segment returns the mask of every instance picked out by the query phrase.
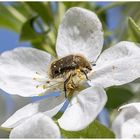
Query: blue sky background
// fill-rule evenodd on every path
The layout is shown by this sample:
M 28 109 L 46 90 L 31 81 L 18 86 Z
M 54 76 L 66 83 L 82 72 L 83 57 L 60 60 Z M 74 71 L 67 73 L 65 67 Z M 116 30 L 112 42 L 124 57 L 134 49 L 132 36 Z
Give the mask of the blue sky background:
M 9 50 L 14 48 L 23 46 L 26 47 L 30 47 L 30 44 L 26 42 L 22 43 L 19 42 L 19 36 L 18 34 L 14 32 L 0 27 L 0 53 L 5 52 L 3 51 Z M 107 11 L 107 20 L 108 28 L 109 30 L 113 30 L 119 22 L 121 17 L 121 8 L 119 7 L 115 7 L 117 8 L 113 8 Z M 6 107 L 7 105 L 7 109 L 11 112 L 13 105 L 11 97 L 7 94 L 3 94 L 4 97 L 7 102 Z M 100 119 L 104 124 L 108 124 L 108 119 L 106 119 L 107 115 L 101 115 L 106 117 L 102 118 L 99 116 Z M 106 2 L 97 2 L 98 5 L 104 6 L 110 3 Z M 105 109 L 102 113 L 106 113 Z M 38 98 L 34 98 L 35 101 Z
M 0 48 L 0 52 L 1 52 L 12 49 L 18 47 L 22 46 L 26 46 L 29 47 L 30 45 L 30 44 L 26 42 L 22 43 L 19 42 L 19 35 L 16 33 L 12 31 L 8 30 L 4 28 L 0 28 L 0 45 L 1 43 Z

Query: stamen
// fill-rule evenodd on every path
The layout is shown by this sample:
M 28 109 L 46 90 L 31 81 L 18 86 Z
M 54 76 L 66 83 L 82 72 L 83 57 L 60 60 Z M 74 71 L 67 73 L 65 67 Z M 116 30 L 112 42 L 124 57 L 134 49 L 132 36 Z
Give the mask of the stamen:
M 33 80 L 40 82 L 43 82 L 47 80 L 47 78 L 42 78 L 44 77 L 41 78 L 37 77 L 33 77 Z M 48 81 L 47 83 L 49 83 Z
M 39 82 L 43 82 L 47 80 L 49 78 L 47 77 L 46 77 L 37 72 L 35 72 L 35 77 L 34 75 L 33 80 L 35 80 Z
M 44 76 L 40 74 L 37 72 L 35 72 L 35 76 L 33 78 L 34 81 L 38 83 L 35 87 L 36 88 L 38 88 L 43 89 L 43 93 L 39 93 L 38 96 L 41 96 L 45 94 L 48 89 L 58 90 L 59 88 L 64 87 L 60 84 L 63 84 L 63 79 L 58 79 L 52 80 L 47 78 L 49 77 L 45 76 Z

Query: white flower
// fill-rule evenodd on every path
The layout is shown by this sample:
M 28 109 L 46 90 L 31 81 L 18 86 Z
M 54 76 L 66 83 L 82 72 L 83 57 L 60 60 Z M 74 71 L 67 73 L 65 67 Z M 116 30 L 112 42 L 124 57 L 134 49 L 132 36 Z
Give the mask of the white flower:
M 58 121 L 60 127 L 66 130 L 74 131 L 83 129 L 91 123 L 102 109 L 106 102 L 107 98 L 105 92 L 99 85 L 103 86 L 105 88 L 114 85 L 121 85 L 132 81 L 140 76 L 140 49 L 137 44 L 130 42 L 124 41 L 119 43 L 113 47 L 106 50 L 99 56 L 101 52 L 103 45 L 103 36 L 102 27 L 101 23 L 96 14 L 92 12 L 78 7 L 75 7 L 68 10 L 64 16 L 64 17 L 58 31 L 58 35 L 56 45 L 56 50 L 58 58 L 66 56 L 72 54 L 79 54 L 84 56 L 88 61 L 92 62 L 96 62 L 96 66 L 92 68 L 94 69 L 88 74 L 89 79 L 88 83 L 93 86 L 78 92 L 78 94 L 74 93 L 71 103 L 66 110 L 63 115 Z M 64 80 L 49 79 L 48 72 L 49 65 L 53 58 L 47 53 L 36 49 L 30 48 L 19 48 L 3 53 L 0 57 L 0 88 L 11 94 L 17 94 L 23 96 L 36 96 L 41 94 L 39 93 L 47 93 L 51 90 L 63 90 Z M 20 124 L 20 122 L 24 120 L 38 112 L 43 112 L 51 117 L 55 115 L 63 105 L 65 100 L 64 93 L 59 97 L 51 97 L 48 99 L 30 104 L 24 107 L 18 111 L 1 126 L 6 127 L 14 127 Z M 37 77 L 33 80 L 35 73 Z M 54 85 L 51 87 L 49 86 Z
M 59 128 L 53 121 L 53 120 L 42 113 L 37 113 L 39 114 L 34 115 L 31 117 L 27 119 L 22 123 L 18 125 L 18 126 L 11 130 L 10 135 L 9 137 L 12 138 L 59 138 L 61 137 Z
M 112 127 L 112 128 L 115 133 L 117 138 L 140 138 L 140 103 L 132 103 L 125 105 L 121 107 L 120 108 L 121 112 L 119 114 L 115 119 L 113 122 Z

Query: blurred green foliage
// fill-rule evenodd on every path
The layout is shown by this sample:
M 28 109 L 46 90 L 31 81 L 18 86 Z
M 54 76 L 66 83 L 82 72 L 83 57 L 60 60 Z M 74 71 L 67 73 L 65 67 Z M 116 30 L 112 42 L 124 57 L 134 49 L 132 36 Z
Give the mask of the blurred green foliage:
M 129 31 L 130 40 L 140 43 L 140 28 L 131 17 L 129 17 L 128 22 L 129 27 L 128 31 Z
M 112 87 L 108 89 L 107 89 L 106 93 L 107 91 L 108 100 L 106 104 L 106 107 L 109 109 L 113 109 L 118 108 L 122 105 L 124 104 L 122 103 L 126 103 L 132 99 L 133 96 L 134 98 L 134 94 L 129 90 L 124 88 L 118 87 Z
M 95 121 L 91 123 L 88 127 L 80 131 L 74 131 L 76 132 L 72 131 L 66 131 L 62 129 L 61 130 L 62 136 L 65 138 L 115 138 L 115 136 L 113 132 L 103 125 L 101 124 L 96 120 Z
M 107 47 L 116 42 L 123 40 L 139 41 L 138 36 L 139 38 L 139 32 L 137 27 L 139 26 L 140 22 L 140 17 L 139 19 L 140 14 L 139 9 L 140 3 L 136 2 L 111 2 L 106 6 L 101 7 L 94 2 L 10 2 L 4 3 L 6 2 L 1 2 L 0 5 L 0 26 L 11 30 L 20 34 L 20 41 L 29 41 L 32 45 L 33 47 L 44 50 L 50 53 L 56 57 L 55 46 L 57 35 L 58 28 L 63 16 L 67 9 L 71 7 L 76 6 L 82 7 L 90 10 L 96 12 L 102 22 L 105 36 L 105 44 Z M 113 31 L 108 30 L 107 24 L 107 16 L 106 14 L 109 9 L 120 6 L 122 10 L 123 11 L 121 16 L 120 25 L 119 23 Z M 112 36 L 116 36 L 110 40 L 109 37 Z M 130 18 L 127 17 L 132 17 Z M 134 20 L 133 22 L 131 21 Z
M 122 9 L 122 13 L 120 21 L 117 27 L 115 28 L 114 33 L 116 39 L 114 39 L 118 42 L 119 41 L 127 40 L 136 42 L 138 41 L 139 43 L 139 40 L 135 38 L 139 38 L 138 37 L 137 35 L 137 37 L 134 35 L 135 33 L 131 33 L 135 31 L 135 32 L 138 32 L 135 34 L 139 34 L 138 31 L 136 31 L 138 29 L 139 30 L 138 28 L 136 29 L 133 29 L 139 26 L 140 24 L 140 9 L 139 11 L 140 3 L 138 2 L 122 2 L 121 9 Z
M 50 53 L 54 56 L 56 56 L 55 49 L 55 45 L 57 36 L 57 32 L 58 28 L 63 16 L 67 9 L 71 8 L 69 7 L 77 6 L 89 9 L 93 11 L 95 11 L 100 8 L 94 4 L 96 3 L 90 2 L 55 2 L 52 4 L 52 2 L 14 2 L 10 3 L 10 1 L 8 4 L 3 2 L 4 3 L 0 3 L 0 26 L 11 30 L 16 32 L 20 34 L 20 41 L 29 41 L 32 45 L 33 47 L 44 50 Z M 99 15 L 103 17 L 104 18 L 100 18 L 106 20 L 104 12 L 103 14 Z M 56 4 L 54 8 L 53 4 Z

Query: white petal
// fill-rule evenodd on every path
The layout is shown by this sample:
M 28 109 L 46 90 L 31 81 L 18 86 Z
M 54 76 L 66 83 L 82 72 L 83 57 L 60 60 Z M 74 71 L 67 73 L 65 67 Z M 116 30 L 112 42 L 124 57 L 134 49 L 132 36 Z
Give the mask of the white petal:
M 42 113 L 39 113 L 29 118 L 22 123 L 18 126 L 13 129 L 10 134 L 10 138 L 60 138 L 60 131 L 58 127 L 53 121 L 52 119 Z
M 5 121 L 17 110 L 31 102 L 31 98 L 29 97 L 23 97 L 16 95 L 10 95 L 1 90 L 0 91 L 0 125 Z
M 89 78 L 92 79 L 91 82 L 88 83 L 91 85 L 98 84 L 103 86 L 104 88 L 109 87 L 115 85 L 120 85 L 128 83 L 134 80 L 139 77 L 140 77 L 140 62 L 139 64 L 140 58 L 140 49 L 138 46 L 140 45 L 130 42 L 125 41 L 121 42 L 116 45 L 115 46 L 108 49 L 103 52 L 97 61 L 96 66 L 93 71 L 92 76 Z
M 32 99 L 31 97 L 24 97 L 17 95 L 11 95 L 10 94 L 13 105 L 13 109 L 12 114 L 19 109 L 24 106 L 30 103 L 31 103 Z
M 63 106 L 65 98 L 63 97 L 65 96 L 60 96 L 58 97 L 50 97 L 46 99 L 44 99 L 40 101 L 35 102 L 27 105 L 14 113 L 7 121 L 2 124 L 2 127 L 11 128 L 15 127 L 28 118 L 35 114 L 39 112 L 43 112 L 45 114 L 50 117 L 54 116 L 61 108 Z
M 140 116 L 140 103 L 133 103 L 125 105 L 120 108 L 121 110 L 121 111 L 117 117 L 115 119 L 112 124 L 112 128 L 115 133 L 116 137 L 119 138 L 123 138 L 127 137 L 131 138 L 136 131 L 136 135 L 137 134 L 137 130 L 139 130 L 139 127 L 136 128 L 131 131 L 133 125 L 131 126 L 130 124 L 133 122 L 135 124 L 139 123 L 136 121 L 140 121 L 138 119 Z M 129 134 L 125 135 L 127 131 L 127 133 Z
M 49 64 L 51 60 L 51 56 L 47 53 L 43 51 L 32 48 L 17 48 L 13 50 L 5 52 L 0 55 L 0 88 L 11 94 L 15 94 L 23 96 L 35 96 L 39 94 L 40 93 L 44 92 L 44 89 L 42 88 L 36 88 L 36 86 L 38 83 L 37 81 L 33 80 L 37 72 L 44 76 L 44 77 L 47 75 L 48 69 L 47 69 Z
M 133 109 L 135 108 L 140 114 L 140 103 L 138 102 L 136 103 L 131 103 L 124 105 L 119 108 L 119 110 L 126 109 L 134 108 Z
M 8 104 L 8 100 L 5 99 L 7 98 L 4 93 L 2 93 L 1 89 L 0 91 L 0 124 L 6 119 L 8 115 L 7 104 Z
M 71 104 L 66 110 L 62 116 L 58 121 L 59 124 L 61 128 L 62 128 L 69 131 L 77 131 L 83 129 L 89 125 L 97 116 L 104 106 L 106 102 L 107 98 L 105 91 L 100 87 L 91 87 L 89 88 L 84 90 L 80 92 L 77 96 L 72 99 L 72 103 Z
M 122 131 L 122 138 L 140 138 L 140 114 L 136 116 L 135 117 L 135 118 L 130 119 L 122 124 L 122 129 L 121 127 Z
M 101 23 L 96 14 L 92 12 L 82 8 L 76 7 L 72 8 L 70 8 L 66 13 L 59 28 L 56 46 L 56 50 L 59 57 L 63 57 L 70 54 L 74 54 L 76 53 L 84 55 L 89 61 L 95 61 L 97 57 L 100 53 L 103 45 L 103 36 L 102 27 Z
M 3 91 L 3 94 L 0 94 L 1 95 L 6 95 L 8 96 L 5 96 L 4 104 L 2 104 L 4 102 L 1 100 L 1 96 L 0 97 L 0 125 L 6 121 L 9 117 L 19 109 L 24 106 L 30 103 L 31 103 L 31 98 L 28 97 L 24 97 L 16 95 L 11 95 L 5 94 Z M 3 106 L 4 105 L 5 105 L 5 107 L 4 109 Z M 2 111 L 2 107 L 3 109 Z

